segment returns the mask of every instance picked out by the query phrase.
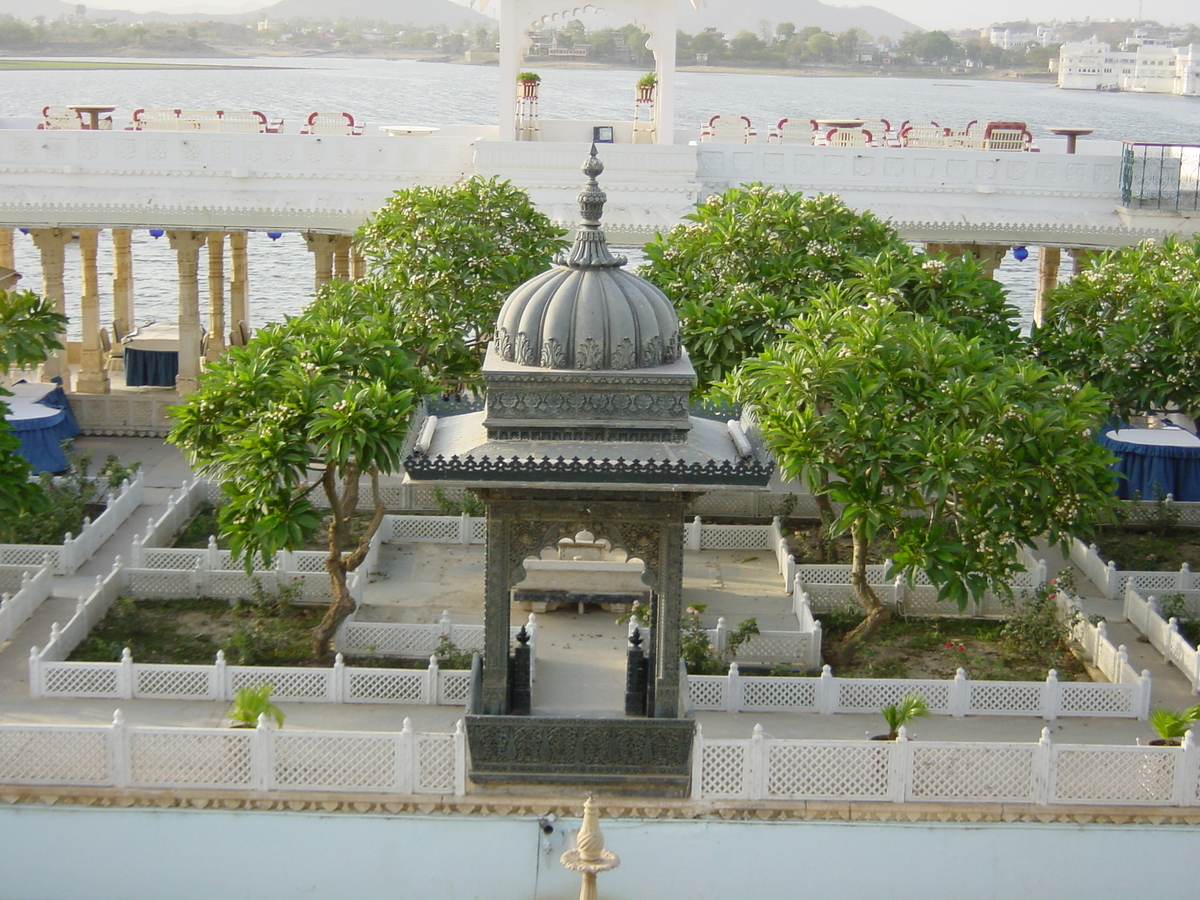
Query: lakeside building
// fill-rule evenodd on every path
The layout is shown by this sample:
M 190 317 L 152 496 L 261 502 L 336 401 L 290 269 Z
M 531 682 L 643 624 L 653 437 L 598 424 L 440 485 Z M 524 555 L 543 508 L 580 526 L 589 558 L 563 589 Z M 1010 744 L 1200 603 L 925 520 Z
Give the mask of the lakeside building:
M 1110 44 L 1098 41 L 1070 42 L 1062 44 L 1058 66 L 1058 86 L 1063 89 L 1080 90 L 1105 90 L 1171 94 L 1182 96 L 1200 96 L 1200 43 L 1180 47 L 1168 46 L 1148 38 L 1135 38 L 1123 45 L 1123 49 L 1114 50 Z

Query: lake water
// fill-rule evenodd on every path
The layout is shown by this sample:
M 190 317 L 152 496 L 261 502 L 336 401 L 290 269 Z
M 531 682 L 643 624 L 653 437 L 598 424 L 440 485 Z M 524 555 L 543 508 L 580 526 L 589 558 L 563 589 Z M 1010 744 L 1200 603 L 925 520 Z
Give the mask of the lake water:
M 37 115 L 43 105 L 91 102 L 115 105 L 117 125 L 137 108 L 255 108 L 294 127 L 313 109 L 350 111 L 358 121 L 494 124 L 499 72 L 497 68 L 411 61 L 321 58 L 238 61 L 203 70 L 10 71 L 0 79 L 0 115 Z M 817 118 L 843 115 L 964 125 L 971 120 L 1025 120 L 1036 139 L 1048 137 L 1048 126 L 1081 123 L 1095 128 L 1095 138 L 1171 142 L 1195 142 L 1200 100 L 1162 95 L 1061 91 L 1050 85 L 1003 81 L 961 81 L 883 77 L 806 78 L 776 75 L 681 72 L 677 78 L 676 127 L 693 127 L 717 112 L 745 114 L 761 129 L 784 116 Z M 251 324 L 256 326 L 299 311 L 312 295 L 312 260 L 299 234 L 286 234 L 274 243 L 262 233 L 249 234 Z M 625 70 L 543 69 L 539 111 L 545 118 L 628 119 L 632 114 L 633 83 L 639 73 Z M 156 241 L 145 232 L 134 233 L 134 272 L 138 315 L 173 322 L 177 317 L 174 257 L 165 238 Z M 1036 275 L 1036 248 L 1022 264 L 1008 256 L 997 273 L 1026 322 L 1031 312 Z M 39 262 L 30 238 L 17 234 L 16 256 L 29 288 L 40 289 Z M 110 321 L 111 253 L 107 231 L 100 236 L 101 321 Z M 79 266 L 68 249 L 67 296 L 79 296 Z

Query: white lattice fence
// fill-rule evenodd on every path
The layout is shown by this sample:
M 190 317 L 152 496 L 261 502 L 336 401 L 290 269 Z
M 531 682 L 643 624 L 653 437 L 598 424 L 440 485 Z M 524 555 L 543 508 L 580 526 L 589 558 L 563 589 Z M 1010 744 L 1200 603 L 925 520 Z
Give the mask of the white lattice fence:
M 445 637 L 458 649 L 467 652 L 484 652 L 484 629 L 482 625 L 460 624 L 451 622 L 448 612 L 443 611 L 441 620 L 435 624 L 390 623 L 359 621 L 354 613 L 344 620 L 335 637 L 335 648 L 344 653 L 359 655 L 393 656 L 425 659 L 435 652 Z M 536 658 L 537 619 L 535 614 L 530 614 L 524 626 L 530 637 L 531 651 Z M 510 627 L 511 638 L 515 640 L 522 626 Z
M 1147 638 L 1153 647 L 1163 654 L 1164 661 L 1172 663 L 1188 679 L 1194 693 L 1200 693 L 1200 652 L 1183 637 L 1175 620 L 1165 621 L 1160 613 L 1157 597 L 1146 597 L 1130 584 L 1125 590 L 1124 615 L 1133 626 Z M 1195 611 L 1200 604 L 1200 591 L 1183 594 L 1190 615 L 1196 616 Z
M 21 567 L 9 567 L 5 574 L 5 584 L 0 597 L 0 645 L 11 639 L 16 632 L 37 610 L 50 595 L 52 588 L 52 575 L 50 567 L 44 566 L 36 569 Z
M 1200 752 L 1190 737 L 1181 748 L 1090 745 L 1053 745 L 1046 730 L 1035 744 L 912 742 L 902 732 L 898 741 L 833 741 L 768 739 L 759 725 L 747 740 L 709 740 L 698 730 L 693 755 L 693 799 L 866 801 L 966 803 L 1133 805 L 1184 807 L 1200 805 Z

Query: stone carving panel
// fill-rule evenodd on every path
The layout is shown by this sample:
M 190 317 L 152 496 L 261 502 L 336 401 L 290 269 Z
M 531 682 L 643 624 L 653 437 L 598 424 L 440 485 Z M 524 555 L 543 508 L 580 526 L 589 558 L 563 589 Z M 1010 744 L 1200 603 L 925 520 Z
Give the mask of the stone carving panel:
M 934 178 L 937 172 L 937 166 L 935 160 L 929 158 L 915 159 L 913 169 L 915 177 L 927 180 Z

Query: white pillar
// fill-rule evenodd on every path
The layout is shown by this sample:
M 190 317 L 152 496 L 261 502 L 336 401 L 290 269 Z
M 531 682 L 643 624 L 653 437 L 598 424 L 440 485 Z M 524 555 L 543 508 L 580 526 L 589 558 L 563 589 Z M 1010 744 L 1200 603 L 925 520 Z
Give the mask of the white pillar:
M 207 233 L 198 231 L 167 231 L 170 245 L 176 252 L 179 281 L 179 370 L 176 382 L 176 390 L 182 396 L 192 393 L 198 388 L 199 362 L 201 351 L 201 329 L 199 315 L 198 265 L 200 249 L 206 241 Z
M 64 275 L 65 257 L 65 246 L 71 232 L 60 229 L 31 229 L 30 234 L 40 254 L 43 278 L 43 299 L 51 302 L 56 312 L 65 315 Z M 52 352 L 39 368 L 39 379 L 46 382 L 61 375 L 64 380 L 64 388 L 69 390 L 69 375 L 66 358 L 66 333 L 60 333 L 57 338 L 64 348 Z
M 225 310 L 224 247 L 224 232 L 209 232 L 207 236 L 209 309 L 207 342 L 204 356 L 207 361 L 216 360 L 224 352 L 226 327 Z
M 76 390 L 81 393 L 103 394 L 109 392 L 110 386 L 99 337 L 100 328 L 97 261 L 98 229 L 78 229 L 81 266 L 81 345 L 80 370 L 76 384 Z
M 518 21 L 518 0 L 500 0 L 499 107 L 499 141 L 516 141 L 516 77 L 520 68 L 522 52 L 526 43 L 525 32 L 530 23 Z

